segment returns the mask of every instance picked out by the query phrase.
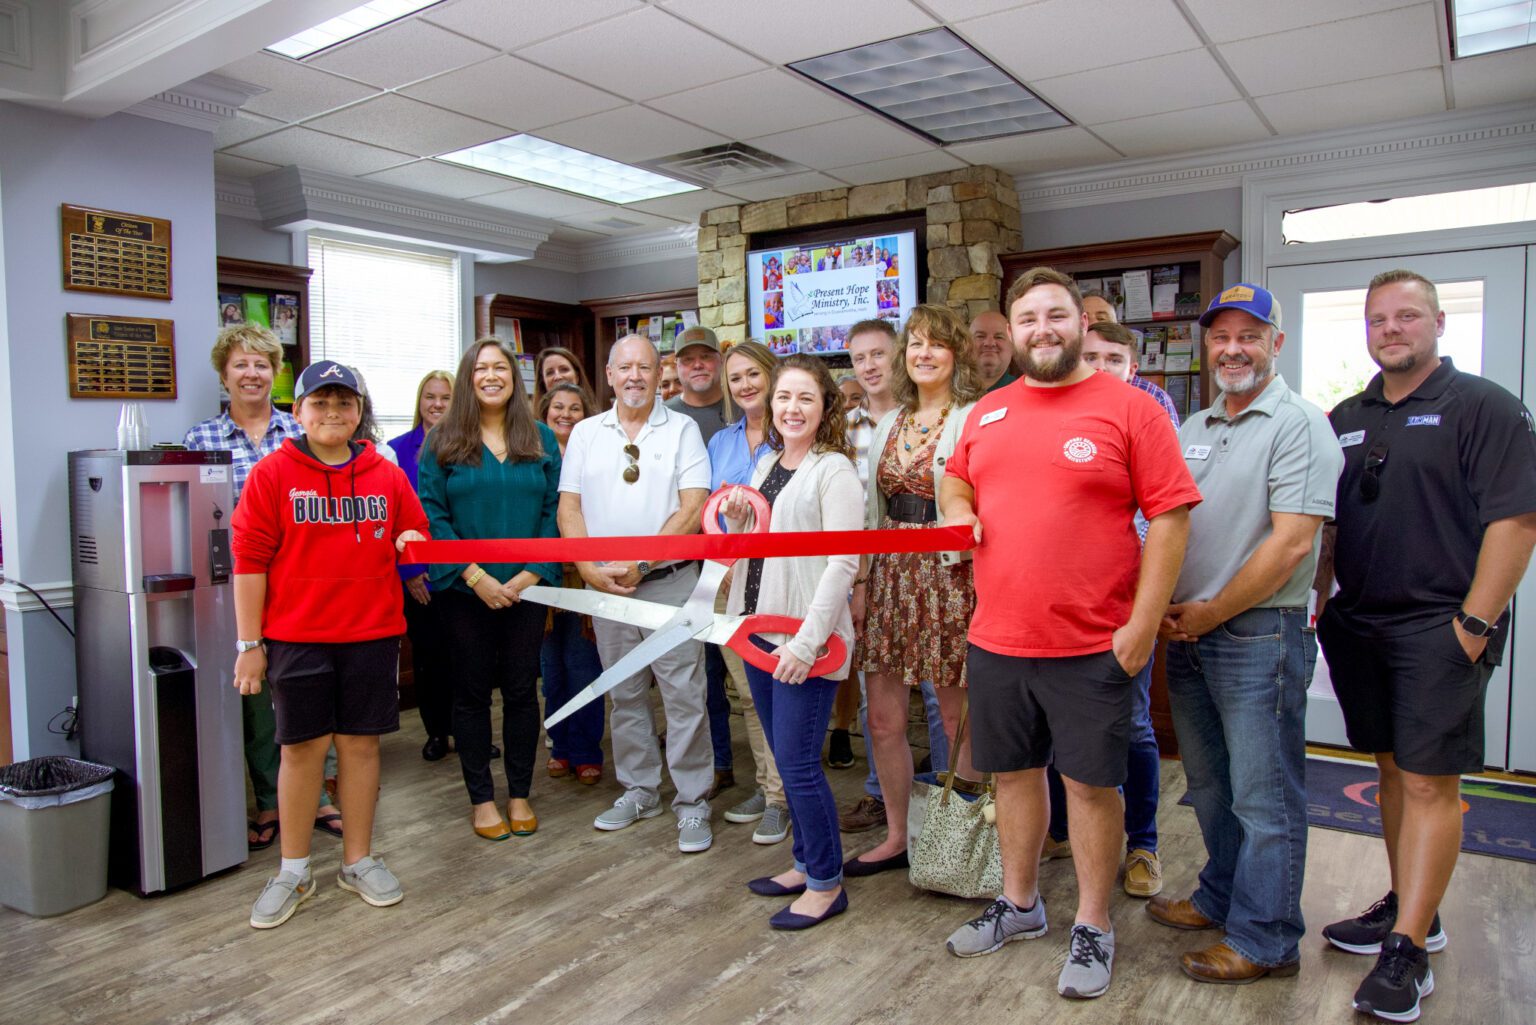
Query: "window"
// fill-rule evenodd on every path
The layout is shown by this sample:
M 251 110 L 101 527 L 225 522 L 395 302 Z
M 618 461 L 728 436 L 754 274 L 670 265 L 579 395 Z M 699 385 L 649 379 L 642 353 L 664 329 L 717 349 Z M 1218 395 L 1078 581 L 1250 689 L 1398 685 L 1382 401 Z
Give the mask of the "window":
M 1285 211 L 1281 221 L 1283 241 L 1288 245 L 1366 238 L 1536 220 L 1536 184 L 1527 183 Z
M 310 236 L 309 261 L 314 272 L 311 291 L 311 360 L 330 359 L 356 368 L 365 378 L 383 438 L 388 438 L 408 430 L 413 419 L 416 390 L 423 375 L 436 368 L 454 372 L 460 353 L 459 262 L 455 254 L 431 254 Z

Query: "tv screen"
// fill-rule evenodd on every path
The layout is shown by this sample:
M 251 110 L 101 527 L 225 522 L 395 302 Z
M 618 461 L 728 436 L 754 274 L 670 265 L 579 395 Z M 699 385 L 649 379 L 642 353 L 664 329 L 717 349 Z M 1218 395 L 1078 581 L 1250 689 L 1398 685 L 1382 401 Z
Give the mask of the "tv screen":
M 751 251 L 747 255 L 749 336 L 760 340 L 779 356 L 801 353 L 824 355 L 846 351 L 848 328 L 864 319 L 887 319 L 898 329 L 908 311 L 919 302 L 915 230 L 861 234 L 855 233 L 806 244 Z

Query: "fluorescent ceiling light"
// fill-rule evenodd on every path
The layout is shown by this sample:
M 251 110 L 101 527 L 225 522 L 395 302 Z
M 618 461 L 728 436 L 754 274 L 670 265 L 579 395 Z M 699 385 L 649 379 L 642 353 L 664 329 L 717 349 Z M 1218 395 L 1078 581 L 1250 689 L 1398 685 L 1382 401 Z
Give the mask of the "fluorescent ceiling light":
M 328 48 L 436 4 L 442 0 L 371 0 L 350 11 L 303 32 L 266 47 L 270 51 L 295 59 L 303 59 Z
M 941 28 L 846 50 L 790 64 L 790 68 L 942 144 L 1027 133 L 1071 125 L 1071 121 L 949 31 Z
M 1536 5 L 1527 0 L 1450 0 L 1454 58 L 1463 58 L 1525 46 L 1536 42 Z
M 699 190 L 698 186 L 525 134 L 519 134 L 439 156 L 438 159 L 569 192 L 618 204 L 623 204 Z

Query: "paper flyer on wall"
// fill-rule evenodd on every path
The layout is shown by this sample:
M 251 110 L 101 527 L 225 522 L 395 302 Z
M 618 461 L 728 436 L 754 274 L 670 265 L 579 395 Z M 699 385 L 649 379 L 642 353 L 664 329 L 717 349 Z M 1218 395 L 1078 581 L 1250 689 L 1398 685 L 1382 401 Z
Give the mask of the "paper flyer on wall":
M 243 296 L 239 293 L 220 293 L 218 297 L 219 305 L 219 327 L 237 326 L 245 323 L 244 306 Z
M 524 353 L 520 320 L 513 318 L 496 317 L 493 322 L 493 335 L 501 340 L 516 353 Z
M 267 294 L 253 292 L 243 294 L 243 305 L 245 322 L 266 327 L 271 327 L 270 303 Z
M 1124 292 L 1124 306 L 1123 321 L 1143 321 L 1152 319 L 1152 309 L 1150 271 L 1146 270 L 1126 271 L 1121 277 Z
M 1176 301 L 1180 280 L 1180 268 L 1176 266 L 1163 266 L 1152 269 L 1152 319 L 1172 319 L 1175 315 Z
M 273 296 L 273 331 L 284 345 L 298 345 L 298 295 L 279 293 Z

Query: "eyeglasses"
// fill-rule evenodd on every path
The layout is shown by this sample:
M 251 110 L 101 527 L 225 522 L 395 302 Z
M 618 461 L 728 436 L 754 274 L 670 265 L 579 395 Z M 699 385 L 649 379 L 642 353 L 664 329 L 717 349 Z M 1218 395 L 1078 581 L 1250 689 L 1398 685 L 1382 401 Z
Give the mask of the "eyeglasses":
M 1388 443 L 1384 440 L 1376 443 L 1368 452 L 1364 465 L 1364 473 L 1360 480 L 1360 495 L 1365 502 L 1372 502 L 1378 498 L 1381 490 L 1380 471 L 1388 457 Z
M 636 483 L 640 475 L 639 457 L 640 451 L 637 445 L 633 443 L 624 445 L 623 452 L 630 462 L 624 469 L 622 475 L 625 482 L 631 484 Z

